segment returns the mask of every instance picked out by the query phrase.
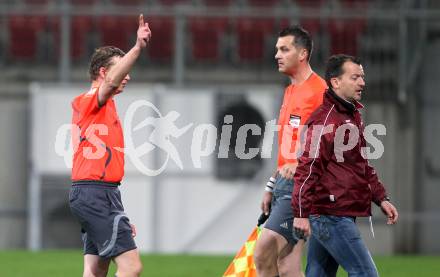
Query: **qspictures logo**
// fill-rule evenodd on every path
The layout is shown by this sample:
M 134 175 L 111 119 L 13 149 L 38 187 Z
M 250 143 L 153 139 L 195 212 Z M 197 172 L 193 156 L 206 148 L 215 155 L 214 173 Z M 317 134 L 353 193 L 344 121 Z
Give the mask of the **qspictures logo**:
M 189 145 L 192 164 L 195 168 L 201 168 L 202 164 L 201 159 L 214 154 L 219 139 L 219 145 L 216 158 L 221 159 L 228 158 L 233 119 L 232 115 L 225 115 L 219 136 L 217 126 L 210 124 L 195 124 L 190 122 L 179 125 L 176 122 L 180 115 L 178 111 L 171 111 L 163 115 L 155 105 L 145 100 L 137 100 L 130 104 L 124 118 L 124 136 L 125 148 L 113 147 L 113 150 L 123 152 L 141 174 L 149 176 L 157 176 L 165 170 L 170 160 L 183 170 L 184 166 L 178 149 L 174 143 L 183 135 L 192 131 L 191 145 Z M 369 145 L 361 147 L 363 157 L 369 159 L 378 159 L 384 154 L 384 147 L 382 143 L 375 135 L 381 136 L 386 135 L 386 127 L 381 124 L 370 124 L 361 129 L 349 121 L 337 127 L 331 124 L 324 126 L 320 125 L 306 126 L 288 124 L 284 126 L 284 132 L 279 146 L 281 154 L 287 159 L 298 158 L 304 154 L 304 136 L 312 127 L 312 137 L 310 155 L 316 154 L 319 147 L 320 139 L 323 135 L 334 133 L 333 142 L 335 156 L 338 162 L 344 162 L 344 153 L 353 149 L 359 142 L 359 136 L 363 136 Z M 85 159 L 100 159 L 106 154 L 106 145 L 100 137 L 109 135 L 107 126 L 103 124 L 92 124 L 85 131 L 86 140 L 94 147 L 79 147 L 84 140 L 71 138 L 73 134 L 81 134 L 79 127 L 73 124 L 63 124 L 57 130 L 55 142 L 55 152 L 64 159 L 67 168 L 71 168 L 73 154 L 80 150 Z M 264 132 L 261 127 L 255 124 L 244 124 L 237 129 L 234 153 L 238 159 L 254 159 L 258 154 L 262 158 L 272 158 L 275 133 L 279 131 L 282 126 L 276 124 L 276 119 L 265 122 Z M 142 158 L 152 154 L 155 149 L 159 149 L 165 153 L 165 158 L 157 168 L 151 168 Z M 145 140 L 139 145 L 135 145 L 133 133 L 145 128 L 150 131 Z M 246 147 L 248 136 L 262 136 L 261 147 Z M 140 108 L 151 110 L 150 115 L 145 117 L 138 123 L 134 125 L 134 117 Z M 298 140 L 293 141 L 292 134 L 298 130 Z

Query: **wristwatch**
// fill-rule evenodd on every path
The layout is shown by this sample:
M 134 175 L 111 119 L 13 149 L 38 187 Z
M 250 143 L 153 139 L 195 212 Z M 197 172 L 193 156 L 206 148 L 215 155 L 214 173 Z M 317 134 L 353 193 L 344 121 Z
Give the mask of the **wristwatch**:
M 382 202 L 385 201 L 391 202 L 389 201 L 391 200 L 389 196 L 385 196 L 382 200 Z

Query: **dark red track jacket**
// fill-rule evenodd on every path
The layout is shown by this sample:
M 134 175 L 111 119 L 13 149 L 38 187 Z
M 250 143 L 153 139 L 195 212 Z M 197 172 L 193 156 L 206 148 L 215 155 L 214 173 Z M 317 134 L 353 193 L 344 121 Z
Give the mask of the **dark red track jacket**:
M 292 199 L 292 205 L 295 217 L 305 218 L 312 214 L 344 216 L 371 216 L 371 201 L 379 205 L 386 196 L 386 192 L 375 171 L 369 164 L 367 159 L 361 154 L 366 143 L 363 133 L 364 127 L 359 109 L 363 107 L 360 103 L 352 104 L 339 97 L 330 89 L 325 93 L 323 103 L 310 117 L 306 124 L 308 129 L 305 129 L 306 139 L 303 153 L 300 158 L 294 178 L 295 184 Z

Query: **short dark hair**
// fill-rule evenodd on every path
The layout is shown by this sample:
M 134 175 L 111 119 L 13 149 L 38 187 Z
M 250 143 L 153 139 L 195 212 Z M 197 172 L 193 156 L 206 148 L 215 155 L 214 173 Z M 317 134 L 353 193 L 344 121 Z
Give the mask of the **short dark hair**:
M 331 88 L 331 84 L 330 80 L 333 78 L 339 77 L 340 76 L 344 73 L 343 68 L 344 63 L 349 61 L 359 65 L 361 65 L 361 60 L 357 57 L 352 56 L 344 54 L 338 54 L 336 55 L 332 55 L 328 60 L 326 65 L 325 78 L 328 87 Z
M 285 28 L 279 32 L 279 37 L 283 37 L 288 36 L 290 35 L 294 37 L 294 41 L 295 45 L 303 48 L 307 50 L 308 54 L 307 60 L 310 61 L 311 56 L 313 49 L 313 41 L 308 31 L 305 30 L 305 29 L 298 25 L 294 25 Z
M 116 56 L 123 57 L 125 54 L 122 50 L 116 47 L 112 46 L 104 46 L 96 49 L 92 56 L 89 68 L 89 75 L 92 81 L 94 80 L 98 77 L 99 73 L 99 69 L 102 67 L 109 68 L 112 64 L 112 58 Z

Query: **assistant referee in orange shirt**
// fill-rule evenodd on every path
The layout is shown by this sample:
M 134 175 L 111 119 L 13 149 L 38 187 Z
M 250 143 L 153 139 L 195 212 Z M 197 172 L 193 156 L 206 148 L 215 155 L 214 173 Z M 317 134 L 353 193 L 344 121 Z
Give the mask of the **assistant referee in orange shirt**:
M 275 58 L 278 63 L 278 70 L 290 78 L 291 84 L 285 89 L 283 102 L 280 111 L 278 122 L 280 129 L 278 135 L 279 141 L 277 170 L 267 183 L 261 207 L 264 213 L 268 214 L 270 209 L 270 215 L 256 244 L 255 255 L 255 261 L 258 277 L 297 277 L 302 276 L 301 263 L 301 256 L 304 245 L 304 240 L 298 240 L 293 233 L 293 213 L 291 205 L 291 196 L 294 185 L 293 178 L 297 164 L 297 148 L 301 127 L 316 108 L 322 104 L 324 92 L 327 86 L 324 80 L 313 71 L 309 63 L 313 48 L 313 42 L 308 32 L 299 26 L 292 26 L 284 29 L 280 32 L 276 45 L 276 53 Z

